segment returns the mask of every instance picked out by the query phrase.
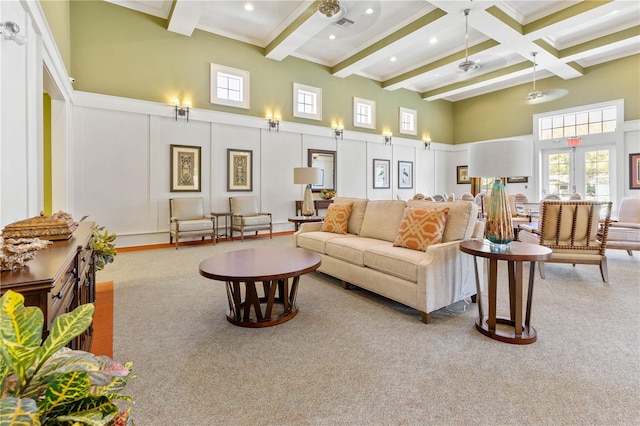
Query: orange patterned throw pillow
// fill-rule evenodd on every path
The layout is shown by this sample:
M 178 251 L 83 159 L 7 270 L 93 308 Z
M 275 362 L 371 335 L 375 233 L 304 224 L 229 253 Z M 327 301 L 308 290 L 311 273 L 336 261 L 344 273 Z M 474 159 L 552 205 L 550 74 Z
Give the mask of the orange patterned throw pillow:
M 444 231 L 449 208 L 442 208 L 426 209 L 406 207 L 398 230 L 397 236 L 394 242 L 394 246 L 404 247 L 415 250 L 425 251 L 429 245 L 442 243 Z
M 348 203 L 334 204 L 329 205 L 326 216 L 321 227 L 321 231 L 342 234 L 346 234 L 350 215 L 353 207 L 353 202 Z

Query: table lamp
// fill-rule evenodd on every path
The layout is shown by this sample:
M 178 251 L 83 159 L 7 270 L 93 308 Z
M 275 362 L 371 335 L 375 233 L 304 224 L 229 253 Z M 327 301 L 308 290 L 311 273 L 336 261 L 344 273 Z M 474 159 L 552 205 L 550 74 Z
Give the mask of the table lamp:
M 304 191 L 303 204 L 302 202 L 301 214 L 304 216 L 312 216 L 314 213 L 314 209 L 311 186 L 313 184 L 322 184 L 322 169 L 311 167 L 300 167 L 298 168 L 294 168 L 294 184 L 303 184 L 307 186 Z
M 525 141 L 499 141 L 470 144 L 468 152 L 468 172 L 471 177 L 494 177 L 485 223 L 485 238 L 493 243 L 507 247 L 514 238 L 514 232 L 511 218 L 512 214 L 508 197 L 502 178 L 514 176 L 532 176 L 532 143 Z

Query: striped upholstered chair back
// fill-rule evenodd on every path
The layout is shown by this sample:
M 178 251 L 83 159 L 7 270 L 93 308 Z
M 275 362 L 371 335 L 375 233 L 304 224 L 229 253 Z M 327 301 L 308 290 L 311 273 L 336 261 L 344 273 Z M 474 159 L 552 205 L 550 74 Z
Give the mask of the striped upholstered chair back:
M 611 215 L 611 202 L 585 201 L 562 201 L 542 200 L 541 207 L 539 226 L 521 224 L 518 236 L 519 241 L 543 245 L 553 250 L 552 259 L 546 262 L 557 263 L 586 264 L 599 264 L 603 281 L 608 282 L 608 277 L 605 250 Z M 544 279 L 544 263 L 540 261 L 540 273 Z

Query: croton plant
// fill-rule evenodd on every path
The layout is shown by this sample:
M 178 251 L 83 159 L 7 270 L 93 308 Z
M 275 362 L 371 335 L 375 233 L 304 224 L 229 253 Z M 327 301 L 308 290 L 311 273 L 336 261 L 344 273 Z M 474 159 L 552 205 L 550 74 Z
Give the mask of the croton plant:
M 119 393 L 133 376 L 131 363 L 120 364 L 105 356 L 97 356 L 85 351 L 73 350 L 65 347 L 70 341 L 84 332 L 91 325 L 94 309 L 94 304 L 85 304 L 68 313 L 58 316 L 54 321 L 47 338 L 43 341 L 42 336 L 44 320 L 42 311 L 37 307 L 24 307 L 24 297 L 19 293 L 9 290 L 1 297 L 0 326 L 1 339 L 0 352 L 0 425 L 133 425 L 130 415 L 132 399 Z M 127 407 L 121 410 L 115 403 L 116 399 Z

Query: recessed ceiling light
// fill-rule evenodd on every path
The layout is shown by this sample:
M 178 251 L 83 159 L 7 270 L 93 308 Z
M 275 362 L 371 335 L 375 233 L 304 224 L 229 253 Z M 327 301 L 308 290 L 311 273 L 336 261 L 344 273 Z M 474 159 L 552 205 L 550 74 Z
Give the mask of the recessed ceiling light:
M 432 44 L 438 43 L 437 42 L 437 38 L 433 37 L 431 39 L 430 37 L 429 43 Z
M 395 57 L 391 57 L 390 60 L 392 62 L 394 62 L 398 59 Z
M 372 14 L 374 12 L 372 8 L 367 8 L 365 12 L 367 14 Z
M 335 35 L 331 34 L 329 37 L 330 40 L 334 40 L 336 38 Z
M 247 3 L 246 5 L 245 3 L 244 9 L 247 11 L 253 11 L 254 8 L 252 4 L 251 3 Z

